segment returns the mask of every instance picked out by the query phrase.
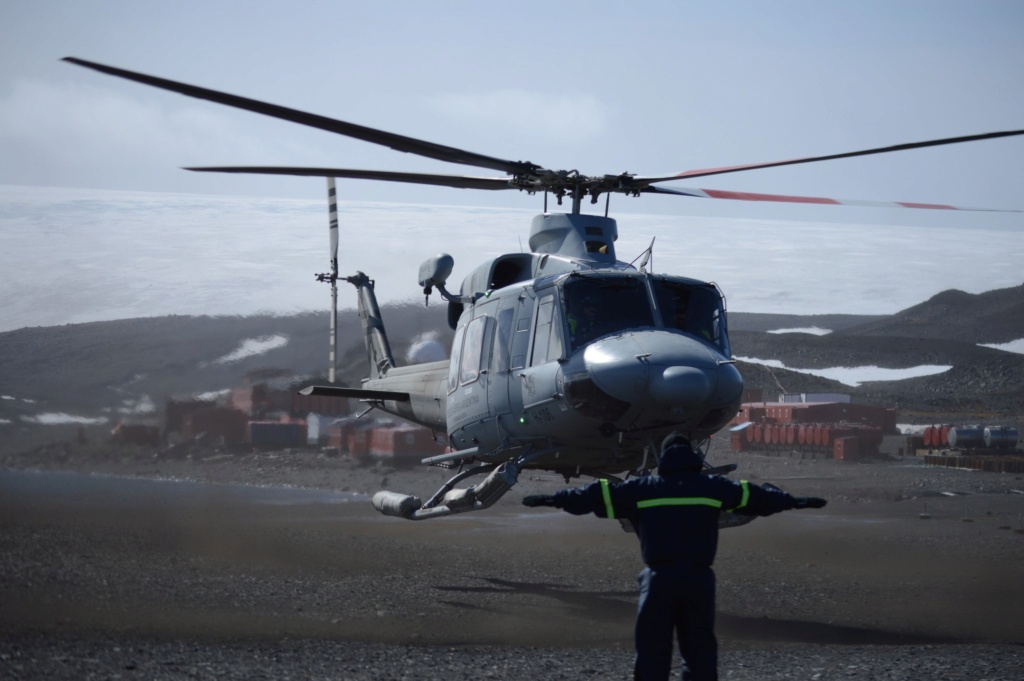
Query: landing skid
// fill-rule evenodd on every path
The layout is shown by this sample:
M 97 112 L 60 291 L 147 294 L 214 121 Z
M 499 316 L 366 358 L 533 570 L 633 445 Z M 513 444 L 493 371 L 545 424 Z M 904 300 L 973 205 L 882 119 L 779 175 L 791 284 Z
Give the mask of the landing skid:
M 493 505 L 517 483 L 519 474 L 526 464 L 557 451 L 557 447 L 535 451 L 528 451 L 515 459 L 502 463 L 483 464 L 460 472 L 450 479 L 425 503 L 418 497 L 387 491 L 377 492 L 372 498 L 372 504 L 381 514 L 413 520 L 421 520 L 486 509 Z M 718 523 L 720 529 L 743 526 L 755 518 L 721 511 Z M 488 475 L 482 481 L 468 488 L 455 488 L 457 484 L 468 478 L 484 474 Z M 736 469 L 735 463 L 706 470 L 711 474 L 724 474 Z M 635 528 L 630 520 L 619 519 L 624 531 L 634 533 Z M 438 460 L 451 458 L 455 454 L 433 457 Z M 609 479 L 621 480 L 614 475 L 601 475 Z M 461 460 L 469 450 L 465 452 L 456 452 Z
M 492 505 L 517 483 L 519 473 L 527 463 L 554 452 L 557 448 L 535 451 L 528 451 L 514 460 L 499 464 L 485 464 L 461 472 L 449 480 L 424 504 L 418 497 L 387 491 L 378 492 L 372 498 L 372 505 L 383 514 L 413 520 L 420 520 L 486 509 Z M 485 473 L 489 474 L 482 481 L 468 488 L 455 488 L 456 484 L 467 478 Z

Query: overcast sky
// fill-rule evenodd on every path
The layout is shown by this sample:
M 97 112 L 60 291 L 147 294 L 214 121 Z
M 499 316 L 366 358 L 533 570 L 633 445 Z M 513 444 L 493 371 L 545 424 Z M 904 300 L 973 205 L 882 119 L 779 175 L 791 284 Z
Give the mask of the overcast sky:
M 0 184 L 315 198 L 324 192 L 317 179 L 216 176 L 178 170 L 183 165 L 238 164 L 328 165 L 377 169 L 484 174 L 490 172 L 441 163 L 104 76 L 58 60 L 69 55 L 268 101 L 502 158 L 597 174 L 627 172 L 651 174 L 815 155 L 936 138 L 1024 128 L 1024 3 L 1018 0 L 802 2 L 784 1 L 511 2 L 219 1 L 13 0 L 0 3 Z M 686 186 L 874 200 L 901 200 L 999 208 L 1024 208 L 1024 137 L 679 182 Z M 666 197 L 612 200 L 619 211 L 924 225 L 1024 227 L 1023 216 L 787 206 Z M 342 182 L 341 196 L 364 200 L 489 205 L 539 209 L 541 200 L 510 192 L 490 193 L 354 181 Z

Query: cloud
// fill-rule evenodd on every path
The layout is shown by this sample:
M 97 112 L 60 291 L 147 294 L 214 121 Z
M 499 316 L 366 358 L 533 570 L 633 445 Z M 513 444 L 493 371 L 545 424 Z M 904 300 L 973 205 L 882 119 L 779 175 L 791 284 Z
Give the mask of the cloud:
M 209 105 L 183 99 L 169 104 L 145 91 L 138 96 L 130 96 L 116 90 L 83 84 L 24 80 L 16 83 L 0 102 L 0 182 L 31 184 L 73 183 L 73 179 L 86 175 L 94 181 L 127 180 L 149 167 L 176 172 L 178 166 L 210 160 L 258 159 L 271 154 L 271 146 L 257 135 L 246 132 L 228 112 L 219 111 Z
M 478 94 L 442 94 L 431 98 L 428 103 L 430 108 L 448 117 L 491 125 L 497 129 L 508 128 L 542 134 L 555 138 L 566 138 L 576 141 L 598 136 L 609 128 L 610 109 L 594 97 L 586 94 L 553 94 L 514 89 L 502 89 Z

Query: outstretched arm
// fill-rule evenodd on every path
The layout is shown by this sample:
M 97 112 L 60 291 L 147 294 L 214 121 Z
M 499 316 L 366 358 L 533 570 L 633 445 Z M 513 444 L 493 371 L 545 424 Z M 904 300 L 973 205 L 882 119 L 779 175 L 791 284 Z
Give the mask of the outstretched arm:
M 600 480 L 581 488 L 570 488 L 562 490 L 553 495 L 531 495 L 523 498 L 523 504 L 530 507 L 553 506 L 575 515 L 584 515 L 592 512 L 599 517 L 616 518 L 630 517 L 636 510 L 635 504 L 621 485 L 605 480 Z
M 822 508 L 828 503 L 825 499 L 814 497 L 794 497 L 772 484 L 757 485 L 749 482 L 742 483 L 747 489 L 747 503 L 732 512 L 742 515 L 750 515 L 765 516 L 791 509 L 812 508 Z

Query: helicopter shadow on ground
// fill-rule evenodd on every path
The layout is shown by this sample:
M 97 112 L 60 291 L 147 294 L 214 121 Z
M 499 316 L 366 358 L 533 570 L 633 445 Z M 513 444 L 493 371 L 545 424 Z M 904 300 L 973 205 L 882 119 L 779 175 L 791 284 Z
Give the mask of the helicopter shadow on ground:
M 798 643 L 822 645 L 930 645 L 971 643 L 968 639 L 919 634 L 895 632 L 877 628 L 868 628 L 789 619 L 775 619 L 768 617 L 748 617 L 719 612 L 716 616 L 716 629 L 720 638 L 727 640 Z M 433 586 L 437 590 L 455 593 L 480 594 L 510 594 L 554 599 L 574 610 L 580 617 L 602 622 L 632 622 L 636 611 L 636 591 L 582 591 L 552 583 L 522 582 L 489 577 L 483 577 L 489 585 L 473 586 Z M 493 610 L 477 603 L 442 600 L 443 604 L 460 609 L 483 611 Z
M 635 591 L 580 591 L 572 587 L 549 583 L 521 582 L 491 577 L 481 577 L 490 585 L 472 586 L 433 586 L 437 590 L 454 593 L 515 595 L 520 596 L 535 596 L 555 600 L 571 609 L 584 618 L 608 622 L 624 621 L 635 616 Z M 463 609 L 484 610 L 488 608 L 477 603 L 467 603 L 455 601 L 440 601 L 450 606 Z
M 721 638 L 728 639 L 825 645 L 920 645 L 965 644 L 973 641 L 951 637 L 895 632 L 877 628 L 867 628 L 798 620 L 775 619 L 767 617 L 745 617 L 718 612 L 716 616 L 718 634 Z

